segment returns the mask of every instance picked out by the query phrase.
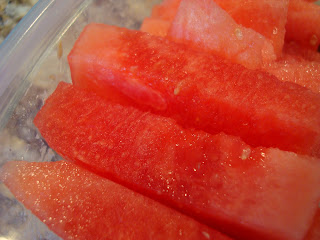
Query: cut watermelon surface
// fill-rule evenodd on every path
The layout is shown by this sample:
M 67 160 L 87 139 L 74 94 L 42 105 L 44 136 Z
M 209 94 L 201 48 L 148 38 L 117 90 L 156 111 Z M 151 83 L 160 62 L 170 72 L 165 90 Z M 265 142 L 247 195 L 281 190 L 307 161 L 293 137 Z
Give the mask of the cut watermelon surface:
M 279 79 L 283 81 L 287 81 L 296 83 L 300 85 L 308 88 L 316 93 L 320 93 L 320 62 L 313 61 L 309 61 L 305 59 L 301 56 L 295 54 L 291 54 L 284 52 L 282 58 L 274 62 L 267 64 L 264 68 L 266 71 L 274 75 Z
M 175 16 L 178 8 L 180 4 L 181 0 L 164 0 L 162 3 L 153 7 L 151 17 L 159 18 L 165 20 L 169 21 L 171 23 Z
M 288 17 L 286 28 L 286 41 L 294 41 L 298 42 L 301 46 L 307 47 L 316 51 L 318 49 L 320 42 L 320 6 L 303 0 L 290 0 L 289 4 Z
M 319 240 L 320 238 L 320 208 L 318 208 L 315 218 L 314 217 L 313 223 L 307 235 L 304 239 L 305 240 Z
M 103 90 L 111 86 L 141 105 L 148 106 L 156 112 L 160 114 L 172 117 L 184 126 L 198 128 L 213 134 L 223 132 L 240 137 L 252 146 L 278 147 L 282 149 L 315 156 L 320 156 L 319 144 L 320 138 L 320 96 L 308 90 L 293 83 L 281 82 L 275 77 L 261 71 L 253 71 L 232 63 L 213 55 L 191 50 L 187 45 L 175 43 L 163 38 L 155 37 L 141 32 L 100 24 L 90 24 L 85 28 L 68 57 L 73 83 L 77 86 L 91 90 L 100 89 L 96 92 L 104 96 Z
M 37 115 L 34 122 L 49 145 L 66 159 L 82 164 L 107 177 L 122 183 L 137 191 L 159 200 L 223 232 L 241 239 L 302 239 L 310 226 L 320 198 L 320 164 L 319 160 L 273 149 L 259 148 L 252 148 L 236 137 L 223 134 L 211 135 L 204 132 L 180 127 L 174 120 L 138 110 L 132 107 L 124 106 L 107 101 L 92 93 L 77 89 L 71 85 L 61 82 L 57 89 Z
M 206 239 L 231 240 L 230 238 L 199 223 L 194 220 L 139 194 L 92 173 L 74 164 L 63 161 L 52 163 L 34 163 L 18 161 L 13 161 L 5 164 L 0 171 L 0 178 L 16 197 L 51 229 L 64 239 L 86 240 L 91 239 L 162 239 Z
M 288 54 L 298 57 L 301 57 L 309 61 L 315 61 L 320 62 L 320 53 L 318 52 L 316 52 L 307 48 L 299 46 L 299 45 L 294 42 L 292 42 L 284 44 L 284 48 L 283 51 Z
M 151 17 L 149 18 L 145 18 L 141 26 L 140 30 L 144 32 L 147 32 L 153 35 L 158 36 L 164 37 L 167 35 L 170 28 L 172 22 L 175 16 L 181 0 L 164 0 L 161 4 L 157 5 L 154 6 L 152 10 Z
M 168 34 L 168 36 L 178 42 L 189 43 L 194 47 L 203 49 L 208 52 L 211 52 L 224 58 L 228 59 L 233 62 L 241 64 L 251 69 L 260 68 L 263 63 L 268 63 L 276 59 L 273 47 L 271 42 L 263 36 L 251 29 L 243 27 L 235 22 L 229 14 L 220 7 L 212 0 L 185 0 L 181 2 Z
M 157 18 L 145 18 L 141 26 L 140 30 L 143 32 L 147 32 L 153 35 L 163 37 L 167 36 L 168 31 L 171 25 L 171 22 Z
M 250 28 L 257 32 L 261 34 L 272 41 L 275 52 L 279 58 L 281 54 L 284 41 L 285 31 L 285 27 L 287 20 L 288 4 L 289 0 L 257 0 L 259 1 L 251 0 L 215 0 L 215 2 L 228 12 L 230 15 L 237 23 L 242 25 L 247 28 Z

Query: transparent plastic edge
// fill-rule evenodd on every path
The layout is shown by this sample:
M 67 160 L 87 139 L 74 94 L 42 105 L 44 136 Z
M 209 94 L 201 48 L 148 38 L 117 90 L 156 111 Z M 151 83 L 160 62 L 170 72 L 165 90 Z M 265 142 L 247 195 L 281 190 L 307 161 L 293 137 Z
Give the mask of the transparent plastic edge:
M 70 19 L 82 9 L 92 2 L 92 0 L 70 0 L 66 1 L 58 0 L 40 0 L 19 23 L 0 46 L 0 129 L 2 129 L 5 123 L 5 119 L 8 114 L 8 109 L 12 108 L 12 102 L 17 102 L 22 93 L 26 90 L 27 86 L 25 80 L 29 74 L 35 68 L 37 63 L 49 46 L 57 39 L 59 33 L 66 31 L 65 28 L 70 25 Z

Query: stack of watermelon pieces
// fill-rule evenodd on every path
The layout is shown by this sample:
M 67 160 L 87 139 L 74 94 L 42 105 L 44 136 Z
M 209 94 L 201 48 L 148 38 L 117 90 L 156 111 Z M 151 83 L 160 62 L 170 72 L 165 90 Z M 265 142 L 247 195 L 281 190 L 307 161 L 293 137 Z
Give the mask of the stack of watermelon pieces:
M 299 0 L 166 0 L 154 7 L 151 16 L 145 19 L 139 31 L 94 23 L 85 27 L 68 57 L 73 85 L 61 82 L 37 115 L 34 121 L 42 136 L 53 149 L 66 160 L 55 163 L 8 162 L 0 171 L 0 178 L 20 201 L 61 237 L 68 239 L 213 239 L 312 240 L 320 239 L 320 56 L 318 50 L 320 36 L 320 8 L 311 1 Z

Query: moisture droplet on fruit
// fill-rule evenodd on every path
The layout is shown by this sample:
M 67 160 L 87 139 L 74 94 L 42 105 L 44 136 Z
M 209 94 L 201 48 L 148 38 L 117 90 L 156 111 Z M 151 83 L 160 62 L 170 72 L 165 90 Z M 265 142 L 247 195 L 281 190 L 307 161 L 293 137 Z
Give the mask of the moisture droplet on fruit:
M 316 45 L 318 41 L 318 37 L 314 34 L 313 34 L 310 39 L 310 44 L 311 46 L 315 46 Z
M 235 30 L 235 34 L 238 40 L 242 40 L 243 38 L 243 34 L 240 28 L 236 28 Z
M 276 26 L 273 30 L 273 33 L 275 36 L 278 32 L 278 28 Z

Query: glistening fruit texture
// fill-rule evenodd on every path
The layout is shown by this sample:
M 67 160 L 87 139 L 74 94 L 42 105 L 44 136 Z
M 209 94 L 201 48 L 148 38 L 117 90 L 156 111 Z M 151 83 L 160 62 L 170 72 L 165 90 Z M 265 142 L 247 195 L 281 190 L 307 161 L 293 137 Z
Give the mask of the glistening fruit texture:
M 0 171 L 0 178 L 20 201 L 63 239 L 167 239 L 314 240 L 319 238 L 320 166 L 320 79 L 319 28 L 320 8 L 311 1 L 299 0 L 271 0 L 267 1 L 249 0 L 232 1 L 208 0 L 165 0 L 160 4 L 154 6 L 151 15 L 144 20 L 139 31 L 96 23 L 92 23 L 84 28 L 68 57 L 73 85 L 61 82 L 36 116 L 34 123 L 45 140 L 65 160 L 55 163 L 8 162 Z

